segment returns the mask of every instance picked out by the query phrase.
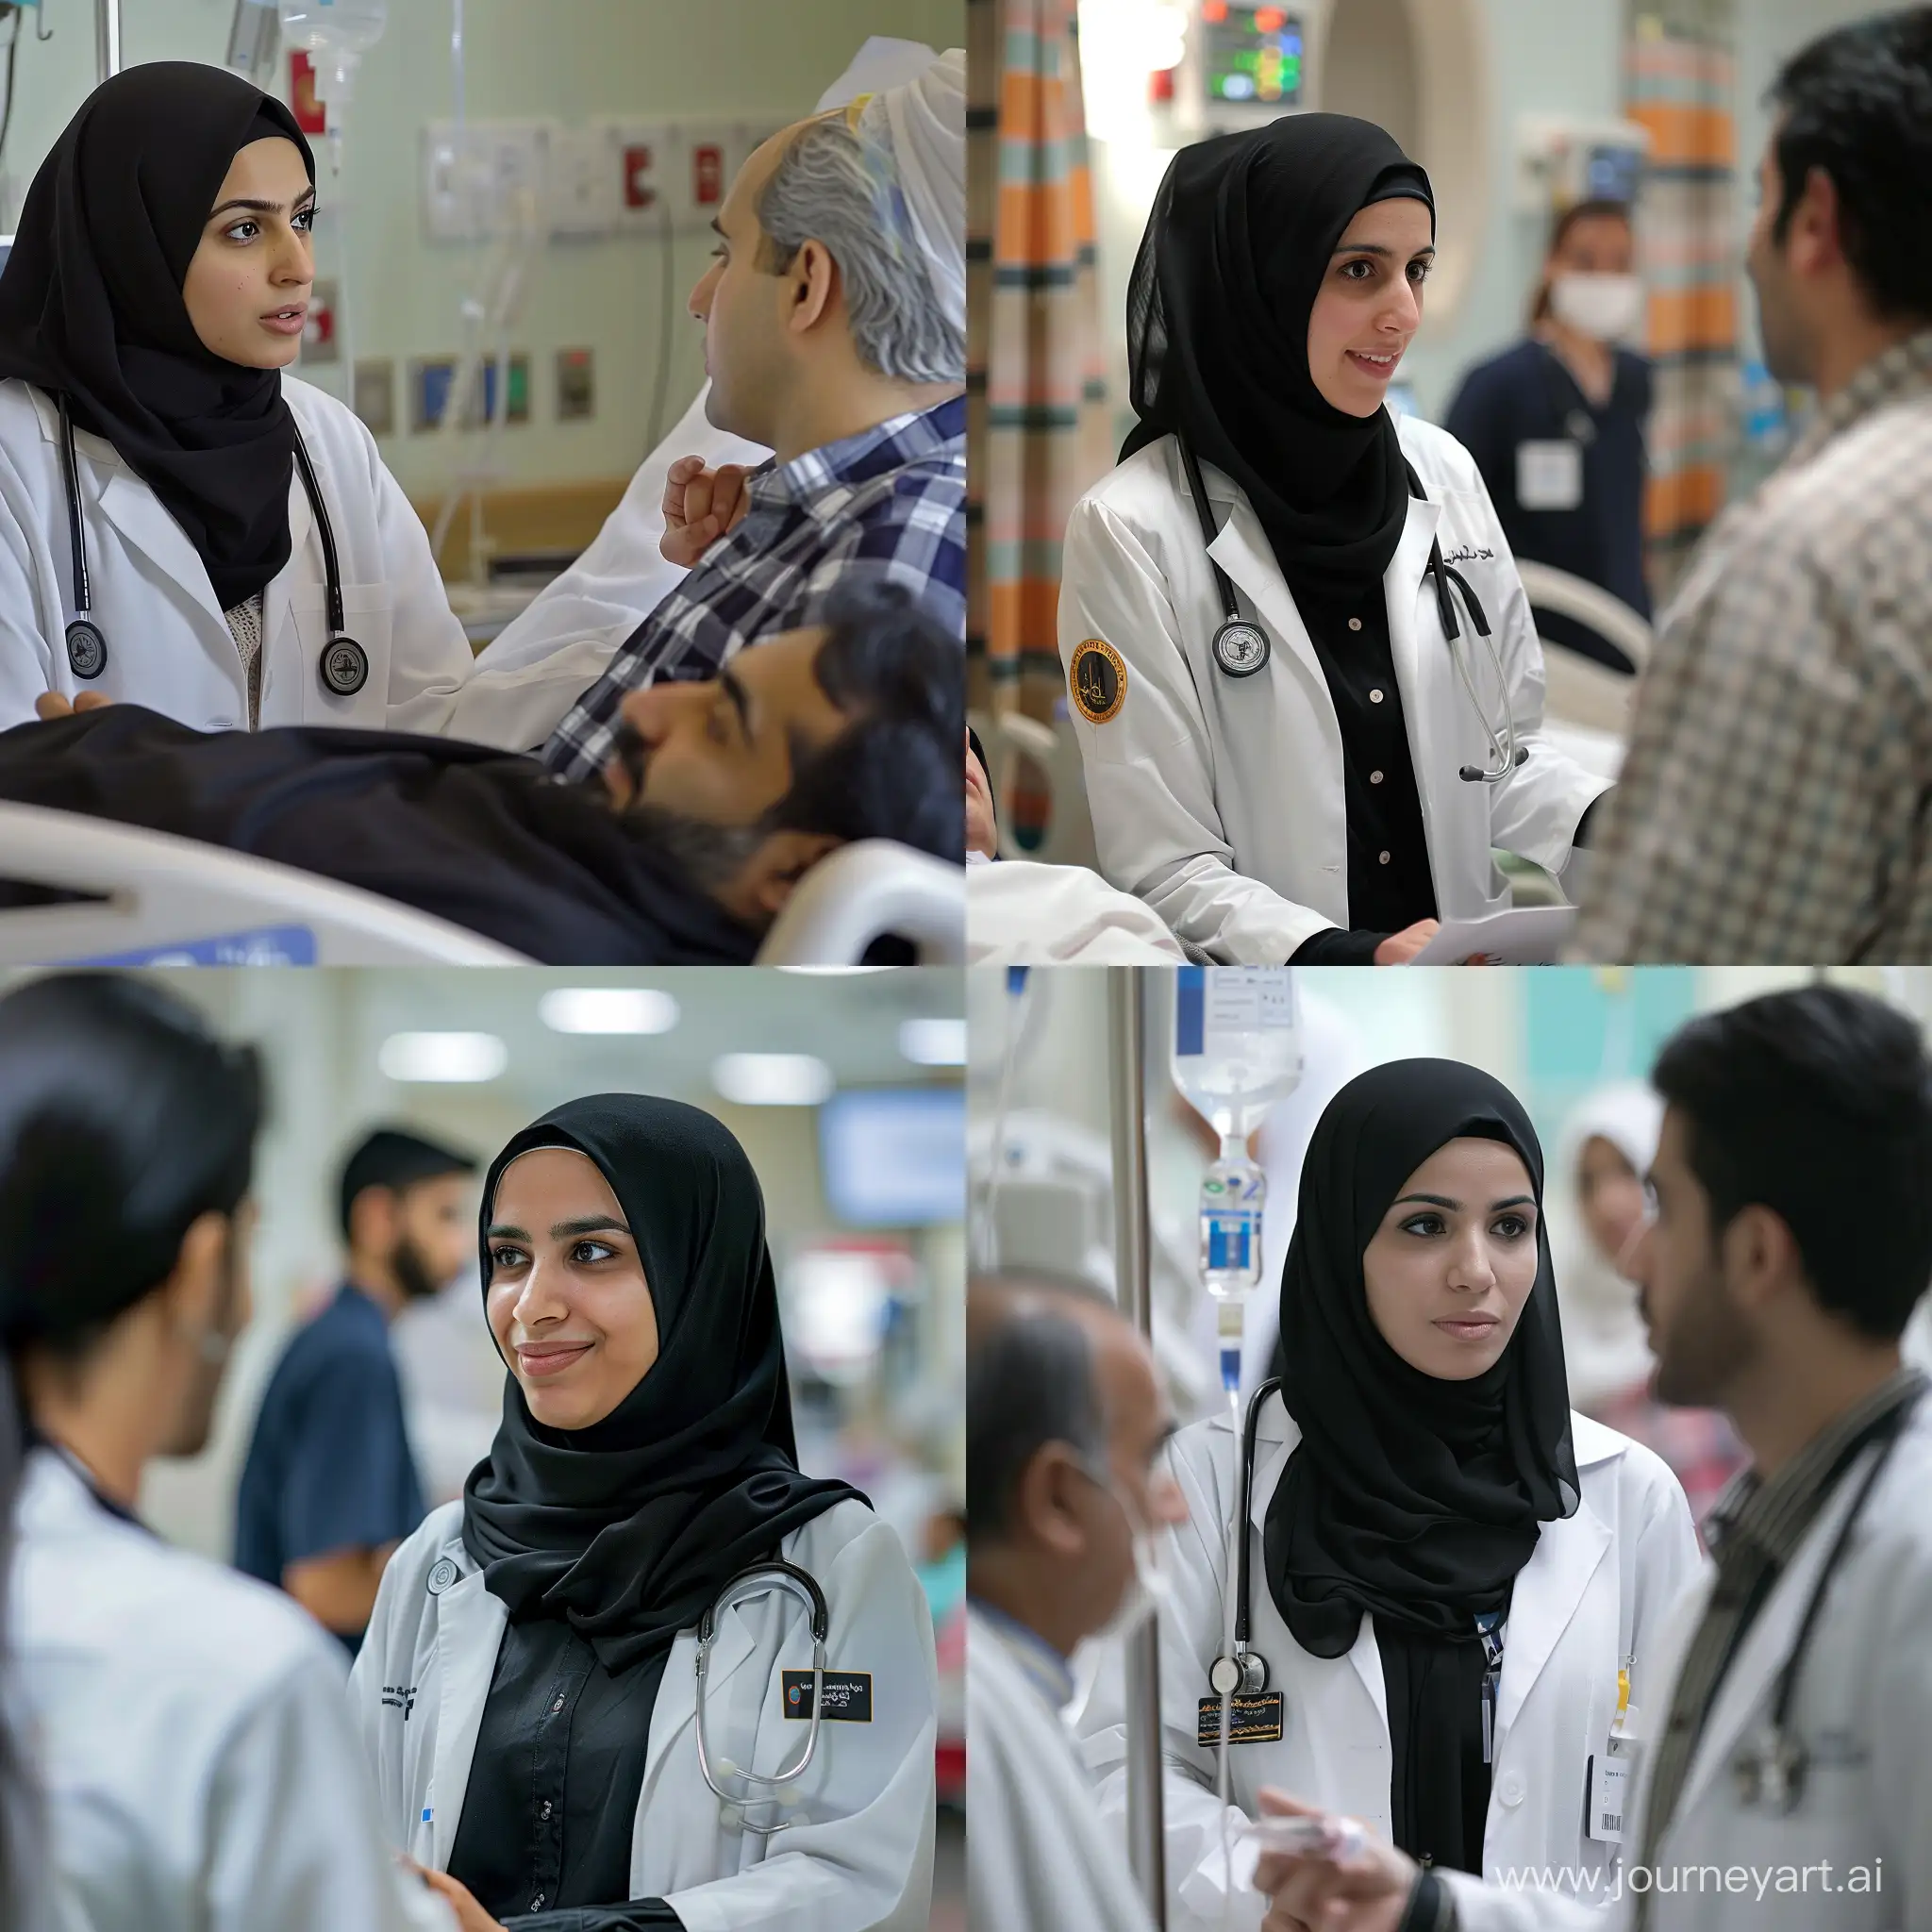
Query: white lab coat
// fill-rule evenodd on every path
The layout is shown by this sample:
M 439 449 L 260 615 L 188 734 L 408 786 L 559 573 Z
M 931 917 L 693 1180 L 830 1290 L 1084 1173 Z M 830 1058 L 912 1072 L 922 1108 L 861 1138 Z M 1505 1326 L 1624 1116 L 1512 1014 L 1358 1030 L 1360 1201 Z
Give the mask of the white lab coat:
M 20 1503 L 12 1615 L 30 1752 L 46 1789 L 51 1849 L 70 1923 L 101 1932 L 454 1932 L 454 1914 L 417 1880 L 403 1877 L 382 1835 L 371 1784 L 344 1702 L 341 1648 L 282 1594 L 167 1544 L 103 1508 L 61 1456 L 43 1448 L 32 1454 Z
M 144 706 L 199 730 L 246 727 L 249 712 L 242 663 L 204 565 L 180 525 L 108 441 L 77 429 L 75 443 L 94 619 L 108 646 L 105 672 L 89 682 L 74 676 L 64 629 L 75 614 L 69 519 L 57 408 L 45 394 L 13 378 L 0 383 L 0 729 L 33 718 L 35 698 L 50 690 L 71 699 L 84 690 Z M 338 552 L 346 629 L 369 655 L 369 676 L 358 693 L 339 697 L 323 687 L 318 665 L 328 635 L 322 541 L 298 474 L 290 483 L 291 560 L 264 591 L 260 725 L 324 724 L 437 731 L 473 660 L 461 625 L 452 613 L 422 525 L 359 420 L 340 402 L 294 377 L 283 377 L 284 391 L 313 463 Z
M 710 386 L 708 380 L 679 422 L 648 456 L 591 544 L 478 655 L 473 675 L 456 701 L 446 728 L 452 735 L 518 752 L 541 747 L 585 691 L 602 675 L 616 653 L 688 572 L 664 558 L 659 548 L 665 526 L 662 504 L 669 469 L 677 458 L 696 455 L 714 468 L 729 462 L 755 469 L 773 452 L 711 425 L 706 413 Z
M 814 1765 L 795 1787 L 806 1822 L 766 1838 L 732 1828 L 698 1770 L 694 1718 L 695 1629 L 677 1636 L 655 1703 L 632 1846 L 631 1896 L 666 1898 L 689 1932 L 924 1932 L 929 1913 L 934 1815 L 937 1677 L 929 1610 L 898 1538 L 860 1502 L 844 1500 L 783 1540 L 781 1556 L 815 1575 L 829 1603 L 828 1670 L 873 1674 L 873 1723 L 824 1722 Z M 457 1838 L 471 1765 L 508 1613 L 462 1543 L 460 1501 L 435 1510 L 390 1560 L 350 1685 L 358 1723 L 376 1771 L 382 1812 L 394 1840 L 424 1866 L 445 1871 Z M 752 1594 L 721 1619 L 707 1683 L 707 1727 L 711 1752 L 768 1776 L 796 1758 L 807 1726 L 785 1719 L 780 1670 L 810 1669 L 812 1644 L 801 1605 L 785 1591 Z M 427 1589 L 432 1569 L 446 1557 L 461 1575 L 438 1594 Z
M 1157 914 L 1141 901 L 1112 887 L 1088 869 L 1019 860 L 981 861 L 969 856 L 967 874 L 967 960 L 973 965 L 1117 964 L 1183 964 L 1187 956 Z
M 1102 1825 L 1097 1796 L 1066 1724 L 991 1621 L 968 1612 L 968 1932 L 1147 1932 L 1151 1923 L 1129 1876 L 1124 1843 L 1118 1823 Z
M 1739 1647 L 1707 1721 L 1656 1861 L 1663 1879 L 1652 1903 L 1653 1932 L 1932 1932 L 1932 1815 L 1925 1793 L 1932 1745 L 1932 1402 L 1923 1401 L 1870 1497 L 1823 1604 L 1795 1688 L 1790 1728 L 1811 1755 L 1802 1800 L 1789 1817 L 1743 1805 L 1731 1766 L 1771 1715 L 1776 1679 L 1790 1655 L 1805 1610 L 1875 1449 L 1868 1450 L 1846 1473 Z M 1610 1923 L 1557 1897 L 1512 1895 L 1450 1874 L 1463 1932 L 1609 1932 L 1631 1922 L 1627 1884 Z M 1709 1574 L 1682 1598 L 1668 1620 L 1643 1695 L 1641 1748 L 1625 1858 L 1640 1858 L 1655 1739 L 1669 1716 L 1677 1672 L 1709 1600 Z M 1842 1890 L 1857 1867 L 1866 1868 L 1866 1891 Z M 1741 1890 L 1731 1887 L 1732 1871 L 1752 1874 Z
M 1133 455 L 1076 505 L 1066 528 L 1058 634 L 1067 669 L 1083 640 L 1104 640 L 1125 663 L 1124 700 L 1109 723 L 1092 724 L 1073 705 L 1102 872 L 1152 905 L 1180 938 L 1225 963 L 1280 964 L 1319 930 L 1350 924 L 1341 728 L 1321 666 L 1257 517 L 1235 484 L 1204 463 L 1207 491 L 1220 531 L 1209 553 L 1187 493 L 1176 441 L 1170 437 Z M 1473 458 L 1442 430 L 1405 416 L 1399 438 L 1428 495 L 1410 502 L 1405 530 L 1386 577 L 1391 652 L 1423 809 L 1438 908 L 1442 918 L 1478 918 L 1508 904 L 1492 846 L 1562 873 L 1583 811 L 1609 782 L 1582 769 L 1541 737 L 1545 671 L 1531 612 L 1498 519 Z M 1507 703 L 1529 759 L 1498 786 L 1461 780 L 1459 768 L 1492 763 L 1487 735 L 1452 659 L 1426 569 L 1433 541 L 1477 593 L 1508 681 Z M 1268 632 L 1273 654 L 1263 670 L 1238 679 L 1218 669 L 1210 644 L 1224 616 L 1209 555 L 1235 585 L 1241 611 Z M 1492 722 L 1504 715 L 1494 665 L 1457 597 L 1457 650 Z
M 1586 1759 L 1605 1750 L 1617 1704 L 1620 1659 L 1638 1657 L 1631 1701 L 1646 1710 L 1653 1700 L 1641 1660 L 1700 1562 L 1689 1507 L 1675 1477 L 1651 1451 L 1576 1413 L 1572 1430 L 1583 1497 L 1574 1515 L 1543 1524 L 1534 1553 L 1514 1583 L 1499 1695 L 1492 1788 L 1485 1839 L 1485 1871 L 1563 1864 L 1607 1874 L 1615 1849 L 1583 1837 Z M 1196 1745 L 1197 1711 L 1212 1660 L 1226 1647 L 1225 1528 L 1239 1494 L 1238 1440 L 1225 1415 L 1191 1426 L 1176 1439 L 1172 1461 L 1191 1511 L 1170 1550 L 1177 1612 L 1160 1629 L 1170 1932 L 1210 1932 L 1259 1924 L 1266 1903 L 1249 1885 L 1253 1860 L 1235 1860 L 1236 1897 L 1227 1910 L 1215 1750 Z M 1391 1760 L 1384 1680 L 1373 1617 L 1365 1614 L 1353 1650 L 1330 1660 L 1306 1653 L 1288 1631 L 1266 1585 L 1261 1540 L 1268 1507 L 1300 1434 L 1276 1393 L 1258 1419 L 1248 1536 L 1252 1576 L 1251 1643 L 1270 1664 L 1269 1689 L 1285 1694 L 1282 1740 L 1235 1745 L 1230 1754 L 1234 1806 L 1253 1817 L 1264 1784 L 1361 1821 L 1385 1840 L 1391 1835 Z M 1125 1791 L 1122 1672 L 1110 1657 L 1081 1721 L 1085 1754 L 1110 1816 L 1124 1816 Z

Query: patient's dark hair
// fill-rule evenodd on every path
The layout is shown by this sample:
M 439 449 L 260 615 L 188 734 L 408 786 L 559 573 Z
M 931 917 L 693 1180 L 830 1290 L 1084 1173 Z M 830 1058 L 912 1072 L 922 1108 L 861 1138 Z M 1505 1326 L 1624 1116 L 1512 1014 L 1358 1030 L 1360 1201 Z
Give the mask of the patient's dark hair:
M 964 657 L 962 643 L 901 584 L 866 582 L 835 590 L 823 615 L 827 633 L 815 660 L 815 677 L 827 698 L 851 721 L 827 745 L 794 756 L 791 789 L 767 812 L 760 832 L 793 830 L 829 834 L 845 841 L 889 837 L 957 864 L 964 862 L 959 747 L 964 727 Z

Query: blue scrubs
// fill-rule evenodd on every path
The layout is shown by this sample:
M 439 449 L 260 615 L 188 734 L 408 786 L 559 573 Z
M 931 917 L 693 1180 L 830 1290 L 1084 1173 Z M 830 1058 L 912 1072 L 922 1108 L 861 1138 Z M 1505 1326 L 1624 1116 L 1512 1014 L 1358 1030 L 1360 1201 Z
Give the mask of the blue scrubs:
M 235 1567 L 279 1588 L 289 1565 L 350 1549 L 375 1549 L 404 1539 L 419 1525 L 425 1514 L 420 1481 L 406 1432 L 401 1389 L 382 1309 L 354 1287 L 345 1284 L 329 1306 L 291 1339 L 266 1389 L 238 1492 Z M 360 1632 L 341 1639 L 352 1656 L 359 1649 Z
M 1643 572 L 1643 500 L 1647 463 L 1642 435 L 1653 394 L 1649 363 L 1632 351 L 1616 349 L 1613 391 L 1603 408 L 1593 407 L 1557 356 L 1544 343 L 1531 338 L 1469 372 L 1443 425 L 1474 455 L 1514 555 L 1559 569 L 1599 586 L 1648 619 L 1653 608 Z M 1524 508 L 1518 495 L 1518 450 L 1524 442 L 1580 442 L 1582 483 L 1580 501 L 1574 508 Z M 1588 628 L 1557 614 L 1537 613 L 1540 634 L 1624 672 L 1632 668 L 1623 654 Z

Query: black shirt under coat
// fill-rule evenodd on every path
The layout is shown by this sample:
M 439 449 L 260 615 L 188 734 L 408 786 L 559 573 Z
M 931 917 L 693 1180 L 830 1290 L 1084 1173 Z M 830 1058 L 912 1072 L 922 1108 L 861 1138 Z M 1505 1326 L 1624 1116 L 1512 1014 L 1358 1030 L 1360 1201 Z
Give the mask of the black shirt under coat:
M 629 1900 L 631 1847 L 646 1763 L 652 1714 L 670 1653 L 660 1649 L 624 1670 L 608 1672 L 590 1643 L 559 1617 L 508 1623 L 497 1657 L 448 1869 L 510 1932 L 665 1932 L 683 1924 L 662 1899 Z
M 1347 836 L 1348 920 L 1350 931 L 1384 936 L 1438 915 L 1424 816 L 1393 660 L 1384 580 L 1379 577 L 1354 587 L 1293 586 L 1294 600 L 1321 665 L 1341 733 Z

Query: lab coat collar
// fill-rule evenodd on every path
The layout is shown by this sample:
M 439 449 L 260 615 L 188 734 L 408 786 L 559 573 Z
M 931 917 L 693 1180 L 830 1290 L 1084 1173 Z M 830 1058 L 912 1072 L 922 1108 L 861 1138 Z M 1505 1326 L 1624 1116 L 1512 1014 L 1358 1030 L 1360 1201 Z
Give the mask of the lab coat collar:
M 1612 1540 L 1609 1528 L 1585 1497 L 1573 1517 L 1545 1524 L 1530 1559 L 1515 1579 L 1497 1712 L 1499 1737 L 1507 1730 L 1576 1610 Z M 1301 1433 L 1276 1391 L 1263 1406 L 1257 1419 L 1256 1463 L 1248 1515 L 1253 1529 L 1264 1533 L 1268 1505 Z M 1599 1424 L 1572 1412 L 1573 1448 L 1579 1472 L 1622 1455 L 1625 1441 Z M 1386 1689 L 1371 1619 L 1365 1617 L 1349 1657 L 1387 1724 Z M 1233 1433 L 1232 1419 L 1221 1418 L 1218 1425 Z M 1237 1436 L 1235 1466 L 1239 1481 L 1240 1440 Z M 1255 1587 L 1265 1590 L 1265 1581 L 1256 1574 Z
M 638 1815 L 641 1821 L 649 1806 L 672 1743 L 695 1724 L 697 1637 L 695 1631 L 684 1631 L 675 1639 L 652 1715 Z M 721 1690 L 755 1652 L 754 1637 L 746 1619 L 735 1612 L 718 1620 L 705 1679 L 708 1735 L 714 1750 Z
M 1402 536 L 1384 579 L 1391 657 L 1397 687 L 1402 696 L 1411 765 L 1416 777 L 1425 825 L 1432 834 L 1444 805 L 1434 789 L 1441 775 L 1440 747 L 1426 744 L 1427 710 L 1422 685 L 1418 611 L 1421 597 L 1431 593 L 1424 588 L 1424 576 L 1443 512 L 1441 504 L 1411 495 Z M 1437 880 L 1438 903 L 1446 902 L 1442 883 Z M 1432 836 L 1427 841 L 1433 857 L 1437 841 Z

